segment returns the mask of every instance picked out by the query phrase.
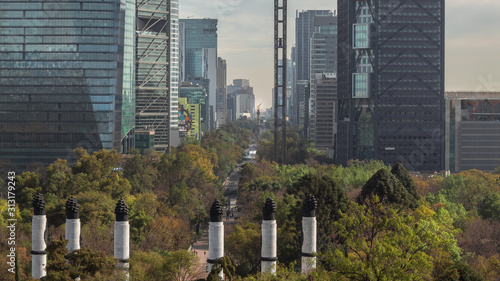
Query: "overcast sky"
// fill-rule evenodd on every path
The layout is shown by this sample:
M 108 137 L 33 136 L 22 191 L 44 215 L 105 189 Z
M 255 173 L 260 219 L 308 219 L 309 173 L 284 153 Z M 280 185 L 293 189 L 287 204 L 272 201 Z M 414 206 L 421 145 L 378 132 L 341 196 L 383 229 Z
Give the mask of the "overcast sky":
M 273 69 L 273 11 L 274 1 L 268 0 L 255 0 L 251 1 L 235 0 L 180 0 L 180 18 L 215 18 L 219 19 L 218 28 L 218 55 L 227 61 L 228 73 L 228 84 L 232 83 L 232 79 L 250 79 L 250 83 L 256 96 L 256 104 L 263 103 L 262 108 L 272 107 Z M 446 90 L 493 90 L 500 91 L 500 53 L 494 50 L 500 46 L 500 0 L 447 0 L 446 5 L 446 11 L 445 15 L 446 23 Z M 296 10 L 336 10 L 336 1 L 328 0 L 316 0 L 312 1 L 296 0 L 288 0 L 288 44 L 289 48 L 294 45 L 295 24 Z

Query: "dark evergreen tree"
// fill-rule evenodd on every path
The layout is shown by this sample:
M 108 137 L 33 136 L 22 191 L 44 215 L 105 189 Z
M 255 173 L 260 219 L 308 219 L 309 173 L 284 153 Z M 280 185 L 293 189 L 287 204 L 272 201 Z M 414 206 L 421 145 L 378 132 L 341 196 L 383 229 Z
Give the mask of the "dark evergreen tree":
M 469 265 L 467 263 L 459 262 L 456 266 L 460 276 L 459 281 L 482 281 L 486 280 L 481 276 L 482 275 Z
M 228 280 L 231 281 L 233 278 L 235 274 L 235 268 L 232 264 L 231 260 L 228 256 L 224 256 L 215 260 L 215 262 L 206 280 L 209 281 L 216 281 L 220 280 L 218 276 L 220 272 L 223 272 L 224 276 L 224 280 Z
M 302 198 L 304 199 L 310 194 L 314 195 L 317 200 L 317 204 L 316 215 L 318 223 L 318 249 L 325 249 L 334 242 L 334 238 L 332 234 L 334 233 L 334 222 L 340 218 L 340 212 L 347 212 L 349 204 L 349 199 L 343 187 L 342 187 L 332 178 L 325 176 L 321 177 L 313 174 L 309 174 L 302 177 L 289 188 L 288 193 L 295 195 L 298 198 Z M 299 212 L 297 219 L 299 223 L 302 218 L 300 212 Z M 298 211 L 303 207 L 299 206 Z M 297 229 L 301 229 L 300 225 Z
M 376 195 L 380 198 L 381 202 L 393 203 L 412 208 L 416 208 L 417 203 L 412 195 L 408 192 L 400 181 L 391 173 L 385 169 L 381 169 L 371 177 L 362 188 L 361 192 L 357 198 L 358 203 L 363 204 L 366 199 Z
M 489 219 L 496 220 L 500 221 L 500 193 L 489 193 L 491 194 L 487 194 L 481 202 L 478 207 L 478 214 L 484 219 Z
M 403 185 L 408 192 L 408 193 L 414 197 L 415 202 L 417 202 L 421 199 L 417 191 L 417 187 L 416 184 L 408 171 L 401 163 L 398 163 L 392 167 L 391 172 Z

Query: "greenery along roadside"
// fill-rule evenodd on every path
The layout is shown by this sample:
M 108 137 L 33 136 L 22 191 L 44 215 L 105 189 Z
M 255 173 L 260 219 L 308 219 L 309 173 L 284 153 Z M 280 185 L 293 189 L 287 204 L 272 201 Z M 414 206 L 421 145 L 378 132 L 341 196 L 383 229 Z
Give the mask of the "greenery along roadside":
M 253 136 L 252 131 L 240 128 L 230 123 L 215 131 L 206 134 L 201 141 L 188 140 L 168 154 L 151 151 L 143 155 L 133 150 L 126 156 L 113 151 L 102 150 L 90 154 L 80 147 L 74 150 L 74 163 L 70 164 L 65 160 L 58 160 L 49 166 L 31 165 L 37 169 L 18 174 L 16 188 L 19 216 L 17 243 L 19 252 L 28 251 L 31 247 L 31 220 L 33 213 L 31 200 L 35 194 L 42 193 L 45 197 L 50 237 L 54 243 L 64 236 L 65 211 L 64 206 L 68 197 L 72 195 L 76 197 L 80 206 L 80 216 L 82 224 L 82 247 L 95 250 L 107 257 L 113 257 L 113 228 L 115 204 L 119 198 L 124 198 L 130 209 L 131 239 L 131 253 L 139 261 L 159 258 L 163 262 L 143 272 L 137 267 L 131 267 L 135 280 L 141 280 L 140 276 L 145 275 L 144 280 L 159 280 L 153 274 L 167 268 L 176 260 L 187 259 L 187 264 L 194 262 L 194 257 L 187 257 L 170 258 L 170 253 L 185 251 L 208 222 L 209 217 L 208 212 L 210 205 L 216 197 L 222 199 L 223 181 L 244 155 L 244 148 L 248 146 Z M 19 254 L 20 274 L 24 279 L 31 275 L 30 260 L 31 256 Z M 5 211 L 6 201 L 0 199 L 0 209 L 2 213 L 0 220 L 0 237 L 7 237 Z M 6 263 L 4 252 L 7 247 L 1 247 L 2 256 L 0 269 L 4 268 Z M 79 270 L 76 268 L 64 268 L 63 270 Z
M 226 270 L 233 279 L 248 280 L 406 280 L 401 276 L 410 276 L 416 280 L 495 280 L 500 275 L 498 242 L 500 223 L 495 215 L 500 189 L 500 175 L 471 170 L 447 177 L 413 177 L 401 166 L 388 167 L 377 161 L 364 162 L 352 161 L 348 166 L 320 165 L 317 159 L 307 157 L 302 164 L 280 166 L 266 161 L 242 165 L 239 200 L 242 205 L 242 216 L 234 230 L 226 239 L 227 258 L 221 263 L 221 270 Z M 86 275 L 87 280 L 116 280 L 115 274 L 99 269 L 113 254 L 113 210 L 118 198 L 124 197 L 131 210 L 130 216 L 132 245 L 130 274 L 136 280 L 179 280 L 187 276 L 195 276 L 196 258 L 186 250 L 207 221 L 209 206 L 217 196 L 221 198 L 223 178 L 242 157 L 243 147 L 250 142 L 251 133 L 231 125 L 206 135 L 201 143 L 189 139 L 169 155 L 152 152 L 142 155 L 133 151 L 126 157 L 112 151 L 100 151 L 90 155 L 81 149 L 75 150 L 76 162 L 71 165 L 60 159 L 47 168 L 20 174 L 18 178 L 18 197 L 23 198 L 18 218 L 20 222 L 18 260 L 20 278 L 30 279 L 30 240 L 32 208 L 29 202 L 33 193 L 42 192 L 46 197 L 53 249 L 58 249 L 57 243 L 64 234 L 64 203 L 68 195 L 76 195 L 81 208 L 83 248 L 75 257 L 74 267 L 60 267 L 61 272 Z M 309 192 L 318 197 L 318 268 L 308 277 L 300 274 L 301 218 L 302 201 Z M 260 229 L 262 205 L 268 196 L 277 201 L 278 243 L 278 276 L 260 275 Z M 48 257 L 52 272 L 56 274 L 62 253 Z M 0 234 L 5 236 L 5 217 L 0 219 Z M 6 270 L 5 254 L 1 252 L 0 269 Z M 0 211 L 5 208 L 6 202 L 0 199 Z
M 280 166 L 272 162 L 260 161 L 256 165 L 246 164 L 242 167 L 239 198 L 243 213 L 238 225 L 227 239 L 226 249 L 235 267 L 236 275 L 246 280 L 330 280 L 406 280 L 408 276 L 416 280 L 497 280 L 500 271 L 498 239 L 500 224 L 492 214 L 496 204 L 500 180 L 499 175 L 472 170 L 447 177 L 435 176 L 413 176 L 401 165 L 388 167 L 379 162 L 352 162 L 346 167 L 331 165 L 292 165 Z M 322 200 L 332 202 L 322 205 L 318 203 L 318 269 L 308 277 L 300 274 L 301 220 L 301 205 L 307 193 L 312 193 Z M 279 207 L 276 216 L 278 227 L 278 255 L 279 263 L 277 277 L 259 275 L 259 251 L 262 205 L 267 197 L 273 198 Z M 330 217 L 324 222 L 320 221 L 325 217 Z

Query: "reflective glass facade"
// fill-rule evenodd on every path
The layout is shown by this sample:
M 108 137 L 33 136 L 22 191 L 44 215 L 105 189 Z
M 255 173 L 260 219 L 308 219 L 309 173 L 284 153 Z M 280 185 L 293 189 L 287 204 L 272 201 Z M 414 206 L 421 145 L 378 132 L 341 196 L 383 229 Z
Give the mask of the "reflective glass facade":
M 217 25 L 218 19 L 180 19 L 181 28 L 180 32 L 182 49 L 180 50 L 183 61 L 183 68 L 181 78 L 184 81 L 191 81 L 198 78 L 208 79 L 209 83 L 207 88 L 208 100 L 208 106 L 206 119 L 209 129 L 215 129 L 215 113 L 216 109 L 217 73 Z
M 314 32 L 319 32 L 319 26 L 314 27 L 314 18 L 317 16 L 324 16 L 333 17 L 332 11 L 326 10 L 306 10 L 308 11 L 297 12 L 296 21 L 296 41 L 295 45 L 296 51 L 295 56 L 296 54 L 297 69 L 296 80 L 310 80 L 310 66 L 310 57 L 311 49 L 310 40 Z
M 133 66 L 133 34 L 125 34 L 135 24 L 128 19 L 135 14 L 133 0 L 41 1 L 26 1 L 0 0 L 0 157 L 11 160 L 22 168 L 34 161 L 50 164 L 57 158 L 69 159 L 74 148 L 83 147 L 91 151 L 104 148 L 122 150 L 123 145 L 133 145 L 133 141 L 127 141 L 127 137 L 133 134 L 134 123 Z
M 169 93 L 170 81 L 169 73 L 170 69 L 169 63 L 170 59 L 169 37 L 171 24 L 169 11 L 170 1 L 160 0 L 136 1 L 137 17 L 136 34 L 136 127 L 140 130 L 149 130 L 154 131 L 155 138 L 154 143 L 155 150 L 166 151 L 169 146 L 169 130 L 170 97 Z
M 339 20 L 338 83 L 339 91 L 339 119 L 337 139 L 337 162 L 346 164 L 349 159 L 378 159 L 390 164 L 400 162 L 410 170 L 427 171 L 439 171 L 444 169 L 444 36 L 444 0 L 395 1 L 385 0 L 352 1 L 338 0 Z
M 312 139 L 318 144 L 317 134 L 324 135 L 325 132 L 321 132 L 318 128 L 321 127 L 316 122 L 322 122 L 317 119 L 319 113 L 317 108 L 323 106 L 317 102 L 317 83 L 319 82 L 316 78 L 323 79 L 324 76 L 316 74 L 336 73 L 337 69 L 337 18 L 333 16 L 316 16 L 314 19 L 314 27 L 315 31 L 310 39 L 310 63 L 309 67 L 310 79 L 309 116 L 309 125 L 306 129 L 308 132 L 308 138 Z M 335 92 L 329 92 L 332 97 L 336 97 L 336 89 Z M 323 96 L 326 93 L 323 88 Z M 330 138 L 333 140 L 333 133 Z
M 325 24 L 318 24 L 317 19 L 315 25 L 315 18 L 324 18 L 324 20 L 329 21 L 326 17 L 334 19 L 332 11 L 326 10 L 305 10 L 307 11 L 296 12 L 295 27 L 295 45 L 292 49 L 292 53 L 293 67 L 292 71 L 287 71 L 287 77 L 293 78 L 292 89 L 292 96 L 291 100 L 293 105 L 291 114 L 293 116 L 291 121 L 302 127 L 304 124 L 307 132 L 309 127 L 309 122 L 304 123 L 304 114 L 307 114 L 306 118 L 309 118 L 309 100 L 302 102 L 305 98 L 303 85 L 304 81 L 310 81 L 314 75 L 311 71 L 311 67 L 318 67 L 313 65 L 318 62 L 311 61 L 311 55 L 315 52 L 314 48 L 319 46 L 312 46 L 311 41 L 313 35 L 321 33 L 319 28 L 324 28 Z M 336 33 L 332 29 L 330 33 Z M 307 104 L 307 108 L 303 108 Z M 326 29 L 322 31 L 325 33 Z

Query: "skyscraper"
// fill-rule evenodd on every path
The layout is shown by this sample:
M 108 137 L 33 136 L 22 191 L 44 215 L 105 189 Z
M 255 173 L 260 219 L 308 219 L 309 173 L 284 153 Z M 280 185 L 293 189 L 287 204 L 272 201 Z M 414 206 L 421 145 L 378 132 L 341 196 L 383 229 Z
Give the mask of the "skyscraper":
M 299 102 L 304 99 L 299 84 L 299 80 L 302 86 L 303 81 L 310 81 L 310 68 L 311 46 L 311 39 L 314 33 L 319 31 L 319 26 L 314 26 L 314 20 L 316 16 L 327 17 L 333 17 L 332 11 L 326 10 L 306 10 L 308 11 L 296 12 L 296 16 L 295 45 L 292 49 L 293 73 L 293 82 L 292 95 L 293 105 L 292 112 L 295 116 L 291 119 L 296 121 L 300 127 L 305 124 L 303 122 L 304 119 L 299 116 L 304 112 L 309 112 L 309 109 L 301 108 L 300 107 L 306 104 Z
M 179 4 L 178 0 L 170 0 L 170 46 L 170 73 L 169 71 L 170 81 L 169 93 L 170 99 L 170 126 L 170 138 L 170 145 L 174 147 L 179 145 L 180 139 L 178 124 L 179 124 L 178 108 L 179 86 L 180 75 L 179 70 L 179 24 Z
M 336 118 L 337 92 L 337 80 L 336 73 L 317 73 L 314 79 L 315 91 L 315 99 L 316 103 L 315 110 L 315 117 L 313 122 L 312 117 L 310 123 L 314 122 L 314 128 L 315 130 L 314 134 L 315 148 L 320 151 L 325 152 L 331 158 L 333 158 L 334 146 L 334 137 L 337 129 Z
M 209 80 L 208 95 L 209 102 L 208 114 L 210 129 L 214 129 L 215 123 L 216 100 L 217 54 L 217 19 L 180 19 L 180 37 L 182 49 L 180 50 L 182 63 L 181 76 L 181 81 L 189 81 L 194 78 L 201 78 Z
M 314 18 L 317 16 L 326 16 L 333 17 L 332 11 L 326 10 L 306 10 L 308 11 L 297 12 L 296 19 L 296 42 L 295 46 L 296 50 L 296 80 L 310 80 L 310 74 L 309 72 L 310 68 L 310 40 L 314 32 L 319 31 L 319 26 L 315 28 L 314 23 Z
M 176 96 L 178 92 L 175 75 L 179 72 L 173 63 L 176 57 L 170 55 L 176 53 L 178 48 L 175 37 L 177 32 L 178 5 L 176 1 L 137 1 L 136 48 L 136 124 L 138 129 L 154 131 L 154 146 L 156 150 L 165 151 L 171 146 L 175 146 L 178 142 L 177 117 L 177 105 Z M 175 85 L 172 91 L 171 84 Z
M 317 118 L 318 112 L 317 108 L 319 105 L 317 102 L 317 79 L 323 80 L 327 79 L 324 75 L 316 75 L 319 74 L 329 74 L 336 73 L 337 69 L 337 17 L 329 16 L 316 16 L 313 23 L 315 31 L 310 40 L 310 62 L 309 66 L 310 80 L 309 121 L 308 137 L 316 142 L 316 135 L 319 129 L 317 129 Z M 322 99 L 329 99 L 325 95 L 330 95 L 335 99 L 337 95 L 335 86 L 334 92 L 328 92 L 323 87 L 321 95 L 323 95 Z M 334 79 L 330 75 L 328 79 L 328 84 Z M 323 103 L 322 108 L 323 114 L 326 109 Z M 330 115 L 335 111 L 331 108 Z M 327 131 L 333 134 L 333 129 Z M 324 148 L 325 144 L 319 146 Z M 320 132 L 324 136 L 325 132 Z M 331 106 L 334 104 L 327 103 Z M 324 124 L 320 126 L 324 128 Z M 333 149 L 333 145 L 329 148 Z M 320 83 L 326 83 L 324 81 Z M 333 135 L 330 137 L 333 139 Z
M 77 2 L 63 1 L 20 1 L 0 0 L 0 55 L 0 158 L 11 160 L 22 168 L 34 161 L 47 165 L 58 158 L 69 159 L 74 148 L 82 147 L 92 151 L 104 148 L 125 151 L 134 144 L 134 39 L 135 13 L 135 0 L 122 1 L 114 0 Z
M 227 87 L 226 89 L 227 83 L 227 65 L 225 60 L 219 57 L 217 61 L 217 83 L 216 109 L 215 114 L 216 112 L 216 124 L 217 124 L 216 128 L 223 125 L 227 122 Z
M 356 1 L 338 0 L 339 43 L 338 60 L 339 120 L 337 137 L 336 158 L 338 162 L 345 164 L 351 159 L 379 159 L 389 164 L 400 162 L 411 170 L 436 171 L 444 169 L 444 0 L 394 1 L 386 0 Z

